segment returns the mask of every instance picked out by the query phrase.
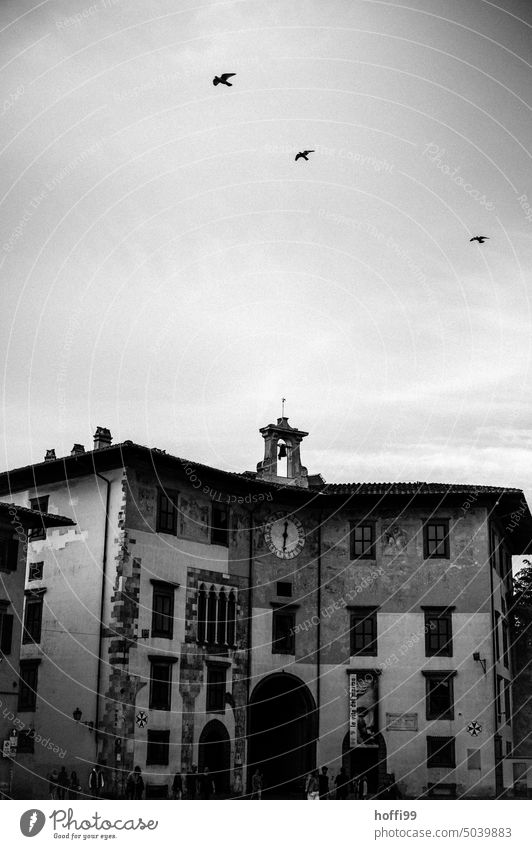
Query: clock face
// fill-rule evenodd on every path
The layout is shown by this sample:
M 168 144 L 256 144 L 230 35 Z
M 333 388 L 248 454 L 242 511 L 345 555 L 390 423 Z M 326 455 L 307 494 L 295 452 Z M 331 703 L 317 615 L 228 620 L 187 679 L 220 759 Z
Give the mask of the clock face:
M 303 527 L 299 519 L 293 516 L 287 516 L 283 513 L 273 514 L 266 527 L 265 532 L 266 543 L 274 555 L 282 559 L 291 559 L 299 555 L 305 544 L 305 536 Z

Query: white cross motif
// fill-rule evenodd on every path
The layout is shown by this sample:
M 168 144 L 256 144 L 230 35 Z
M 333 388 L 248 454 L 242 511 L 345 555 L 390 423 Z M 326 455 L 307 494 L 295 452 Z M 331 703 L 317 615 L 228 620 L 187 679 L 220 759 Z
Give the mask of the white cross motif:
M 136 718 L 136 723 L 139 728 L 143 728 L 147 725 L 148 721 L 148 715 L 144 710 L 143 712 L 142 710 L 137 713 Z
M 467 729 L 468 733 L 474 737 L 478 736 L 482 731 L 482 727 L 477 721 L 473 721 L 467 725 Z

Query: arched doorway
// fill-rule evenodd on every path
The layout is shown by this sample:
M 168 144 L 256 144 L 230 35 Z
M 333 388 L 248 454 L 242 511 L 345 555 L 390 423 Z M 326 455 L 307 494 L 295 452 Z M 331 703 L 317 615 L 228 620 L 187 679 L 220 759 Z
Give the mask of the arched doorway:
M 249 708 L 248 761 L 248 783 L 257 767 L 263 774 L 264 795 L 270 798 L 302 798 L 305 777 L 316 764 L 317 713 L 315 702 L 307 686 L 297 677 L 285 672 L 268 676 L 258 683 L 252 694 Z
M 375 796 L 384 785 L 384 781 L 387 771 L 387 753 L 385 741 L 381 733 L 377 732 L 372 736 L 373 744 L 359 745 L 351 748 L 349 732 L 344 736 L 342 747 L 342 766 L 352 780 L 365 774 L 368 782 L 368 793 L 370 797 Z
M 224 725 L 218 720 L 210 720 L 203 729 L 199 740 L 198 767 L 201 774 L 207 766 L 214 780 L 217 796 L 229 796 L 230 786 L 230 738 Z

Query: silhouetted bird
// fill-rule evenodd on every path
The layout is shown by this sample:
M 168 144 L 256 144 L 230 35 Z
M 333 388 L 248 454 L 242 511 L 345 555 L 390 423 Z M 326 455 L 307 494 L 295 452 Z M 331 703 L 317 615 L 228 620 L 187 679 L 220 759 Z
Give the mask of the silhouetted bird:
M 235 73 L 225 73 L 217 77 L 216 75 L 213 81 L 213 85 L 216 86 L 220 84 L 223 84 L 230 87 L 232 86 L 232 83 L 227 80 L 232 77 L 236 75 Z
M 483 244 L 485 240 L 489 239 L 489 237 L 483 236 L 476 236 L 472 238 L 471 237 L 470 242 L 478 241 L 479 244 Z
M 296 156 L 295 157 L 295 161 L 298 161 L 298 159 L 302 158 L 308 161 L 308 154 L 309 154 L 316 151 L 313 150 L 306 150 L 302 152 L 298 152 Z

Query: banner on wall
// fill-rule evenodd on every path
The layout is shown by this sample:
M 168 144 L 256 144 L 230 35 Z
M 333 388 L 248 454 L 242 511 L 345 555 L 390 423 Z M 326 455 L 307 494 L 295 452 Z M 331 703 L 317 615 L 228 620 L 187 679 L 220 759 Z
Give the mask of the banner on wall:
M 377 719 L 378 715 L 377 707 L 378 699 L 378 675 L 370 670 L 349 673 L 349 731 L 350 747 L 361 746 L 375 746 L 374 734 L 378 731 Z

